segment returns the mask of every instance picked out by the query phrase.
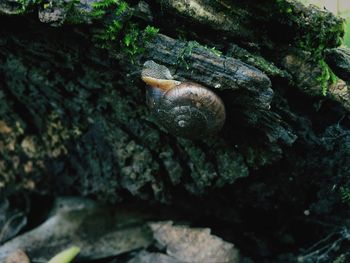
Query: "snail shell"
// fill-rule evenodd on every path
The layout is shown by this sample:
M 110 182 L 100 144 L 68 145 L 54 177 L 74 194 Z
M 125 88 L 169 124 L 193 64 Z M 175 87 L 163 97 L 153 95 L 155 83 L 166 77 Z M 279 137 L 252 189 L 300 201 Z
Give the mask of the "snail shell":
M 159 79 L 147 76 L 142 76 L 142 80 L 148 85 L 147 98 L 147 103 L 154 112 L 160 124 L 172 134 L 177 136 L 189 138 L 201 138 L 215 133 L 221 129 L 225 121 L 225 109 L 224 104 L 218 95 L 209 89 L 199 84 L 191 82 L 180 82 L 175 80 L 163 79 Z

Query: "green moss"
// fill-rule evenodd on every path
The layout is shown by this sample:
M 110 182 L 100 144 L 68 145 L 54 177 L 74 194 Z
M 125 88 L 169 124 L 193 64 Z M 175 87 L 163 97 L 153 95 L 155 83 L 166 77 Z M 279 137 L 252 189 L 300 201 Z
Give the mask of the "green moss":
M 102 27 L 96 30 L 93 37 L 98 47 L 111 50 L 118 48 L 122 49 L 130 58 L 133 63 L 136 57 L 144 52 L 144 45 L 152 39 L 159 31 L 159 29 L 149 25 L 142 30 L 137 23 L 128 23 L 129 18 L 132 16 L 132 10 L 125 1 L 115 0 L 105 0 L 101 2 L 95 3 L 93 7 L 94 8 L 93 15 L 94 17 L 104 21 Z
M 345 203 L 346 203 L 350 204 L 350 189 L 349 187 L 341 186 L 339 192 L 340 192 L 341 200 Z
M 150 40 L 158 34 L 159 30 L 159 29 L 152 26 L 149 26 L 149 25 L 145 28 L 144 32 L 145 36 L 144 34 L 144 39 L 146 40 Z
M 210 48 L 206 46 L 203 46 L 203 47 L 214 54 L 218 57 L 221 57 L 222 53 L 221 51 L 216 49 L 216 47 L 212 47 Z
M 306 8 L 302 3 L 296 4 L 295 1 L 281 0 L 276 0 L 277 9 L 281 16 L 281 22 L 287 21 L 293 24 L 292 28 L 296 28 L 294 41 L 297 47 L 315 54 L 321 54 L 324 48 L 335 47 L 341 45 L 344 34 L 344 21 L 342 18 L 334 16 L 332 13 L 322 10 L 315 6 L 310 6 Z
M 293 12 L 292 8 L 288 8 L 287 7 L 286 12 L 290 14 L 291 13 Z
M 128 9 L 128 5 L 126 2 L 117 0 L 104 0 L 104 1 L 93 3 L 93 9 L 92 16 L 98 19 L 100 19 L 108 13 L 106 12 L 113 9 L 111 16 L 112 18 L 103 23 L 102 28 L 98 29 L 93 36 L 94 40 L 97 42 L 98 46 L 102 48 L 106 48 L 110 47 L 109 42 L 114 41 L 117 39 L 123 27 L 123 20 L 124 15 L 127 15 Z
M 21 6 L 19 10 L 18 8 L 18 12 L 19 14 L 24 13 L 27 11 L 30 6 L 34 6 L 35 4 L 39 4 L 43 2 L 43 0 L 17 0 L 17 4 L 20 4 Z
M 330 77 L 329 68 L 325 62 L 323 61 L 325 60 L 320 60 L 319 65 L 320 65 L 322 69 L 322 71 L 321 75 L 316 79 L 320 82 L 322 90 L 322 95 L 325 96 L 327 95 L 328 85 L 328 81 Z
M 238 46 L 234 45 L 233 44 L 231 50 L 228 51 L 227 55 L 241 60 L 242 61 L 259 69 L 269 76 L 270 77 L 274 77 L 278 76 L 284 78 L 288 78 L 290 77 L 288 73 L 286 71 L 282 70 L 276 66 L 271 62 L 265 59 L 261 56 L 256 54 L 253 54 L 242 48 Z
M 191 67 L 191 64 L 188 58 L 192 55 L 192 52 L 194 48 L 205 49 L 203 50 L 208 51 L 219 58 L 222 54 L 222 52 L 214 47 L 209 47 L 205 45 L 202 45 L 196 41 L 188 41 L 186 45 L 184 47 L 182 51 L 180 56 L 179 56 L 177 64 L 180 64 L 185 65 L 185 66 L 188 71 Z
M 140 30 L 138 26 L 135 24 L 129 24 L 126 30 L 126 32 L 122 40 L 122 45 L 124 52 L 130 56 L 132 63 L 136 57 L 144 52 L 144 45 L 156 36 L 156 35 L 159 31 L 160 30 L 156 28 L 148 25 L 144 30 Z
M 322 71 L 321 75 L 317 78 L 317 79 L 320 83 L 322 90 L 322 95 L 325 96 L 327 95 L 328 90 L 328 86 L 337 82 L 338 80 L 337 76 L 336 76 L 330 68 L 322 58 L 320 61 L 319 59 L 319 66 L 321 67 Z
M 191 67 L 190 60 L 189 62 L 188 57 L 190 57 L 192 53 L 192 51 L 194 47 L 196 42 L 192 41 L 189 41 L 182 51 L 180 56 L 179 56 L 177 64 L 180 64 L 185 65 L 185 66 L 188 71 Z
M 80 0 L 72 0 L 70 1 L 65 3 L 65 8 L 67 11 L 67 18 L 66 22 L 70 23 L 71 24 L 79 24 L 83 22 L 82 16 L 86 15 L 86 14 L 76 7 L 79 3 L 80 5 Z M 45 5 L 44 3 L 44 7 L 45 9 Z
M 118 0 L 101 0 L 103 1 L 95 2 L 93 4 L 93 8 L 96 10 L 104 10 L 114 5 L 119 4 L 120 1 Z

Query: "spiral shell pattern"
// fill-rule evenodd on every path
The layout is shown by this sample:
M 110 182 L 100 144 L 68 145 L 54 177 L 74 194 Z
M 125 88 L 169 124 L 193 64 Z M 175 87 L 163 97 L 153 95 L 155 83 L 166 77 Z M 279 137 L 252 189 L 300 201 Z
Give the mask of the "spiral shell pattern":
M 156 110 L 157 117 L 162 125 L 164 127 L 171 133 L 177 136 L 192 138 L 201 138 L 210 134 L 213 134 L 221 129 L 225 121 L 225 108 L 221 98 L 209 89 L 195 83 L 188 82 L 184 82 L 165 92 L 162 97 Z

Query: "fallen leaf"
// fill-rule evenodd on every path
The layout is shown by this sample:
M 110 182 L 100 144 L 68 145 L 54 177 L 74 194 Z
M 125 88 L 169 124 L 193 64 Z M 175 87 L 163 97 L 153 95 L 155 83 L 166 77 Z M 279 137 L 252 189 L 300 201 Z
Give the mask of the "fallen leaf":
M 5 134 L 11 133 L 12 131 L 13 130 L 9 127 L 7 125 L 4 121 L 0 120 L 0 133 Z
M 211 234 L 210 228 L 191 228 L 187 226 L 176 226 L 170 221 L 166 222 L 151 223 L 149 225 L 153 232 L 154 237 L 160 247 L 166 249 L 166 254 L 181 262 L 196 263 L 211 263 L 215 262 L 226 263 L 238 263 L 239 261 L 238 250 L 234 248 L 233 244 L 226 242 L 220 238 Z
M 184 263 L 182 262 L 177 260 L 167 255 L 160 253 L 155 253 L 143 251 L 140 253 L 135 257 L 127 262 L 128 263 Z
M 18 249 L 9 255 L 6 259 L 4 263 L 30 263 L 30 261 L 28 257 L 24 251 L 20 249 Z
M 0 202 L 0 244 L 10 239 L 16 235 L 21 230 L 22 230 L 27 223 L 27 218 L 25 214 L 25 211 L 21 211 L 18 209 L 13 209 L 7 199 L 4 199 L 4 200 Z M 14 251 L 13 249 L 11 252 Z
M 0 263 L 13 251 L 19 248 L 23 248 L 34 262 L 46 262 L 56 254 L 68 248 L 73 242 L 75 246 L 82 248 L 77 258 L 88 260 L 104 258 L 113 256 L 128 252 L 133 250 L 148 247 L 152 242 L 152 237 L 143 220 L 140 216 L 129 215 L 126 211 L 120 211 L 112 207 L 104 206 L 91 200 L 83 198 L 66 197 L 57 199 L 49 218 L 40 226 L 9 241 L 0 247 Z

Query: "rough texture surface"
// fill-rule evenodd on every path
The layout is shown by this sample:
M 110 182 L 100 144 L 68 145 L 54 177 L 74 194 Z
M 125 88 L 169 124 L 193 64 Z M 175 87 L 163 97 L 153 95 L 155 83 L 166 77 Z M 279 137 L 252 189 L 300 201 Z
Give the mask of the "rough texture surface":
M 336 48 L 328 50 L 327 49 L 326 58 L 327 62 L 337 75 L 341 78 L 345 80 L 349 80 L 350 78 L 350 49 L 348 48 L 342 47 L 344 48 Z
M 300 255 L 307 263 L 340 258 L 347 238 L 347 208 L 350 197 L 350 118 L 346 68 L 333 65 L 325 56 L 326 49 L 336 54 L 340 52 L 346 64 L 346 52 L 335 49 L 341 42 L 343 21 L 324 10 L 305 6 L 293 0 L 194 1 L 186 8 L 182 7 L 190 1 L 130 1 L 98 7 L 99 1 L 49 1 L 50 6 L 33 1 L 15 2 L 9 0 L 0 2 L 0 25 L 7 25 L 0 29 L 0 184 L 0 196 L 11 197 L 23 192 L 43 195 L 72 194 L 87 196 L 111 202 L 145 199 L 145 203 L 170 204 L 174 210 L 197 216 L 196 225 L 212 228 L 215 234 L 235 244 L 243 255 L 257 262 L 293 262 Z M 187 140 L 170 136 L 153 118 L 145 102 L 145 87 L 139 78 L 142 64 L 149 59 L 168 67 L 176 79 L 196 81 L 214 90 L 224 101 L 227 111 L 227 122 L 220 133 L 205 140 Z M 340 241 L 337 248 L 314 253 L 312 245 L 333 233 Z M 156 35 L 148 25 L 158 27 L 161 34 Z M 226 14 L 221 19 L 213 13 Z
M 181 262 L 191 262 L 195 263 L 199 262 L 208 263 L 212 262 L 233 263 L 239 262 L 238 252 L 233 245 L 224 241 L 216 236 L 210 235 L 210 229 L 194 229 L 184 226 L 173 226 L 171 222 L 158 222 L 150 224 L 150 228 L 152 229 L 154 238 L 162 249 L 166 249 L 166 253 Z

